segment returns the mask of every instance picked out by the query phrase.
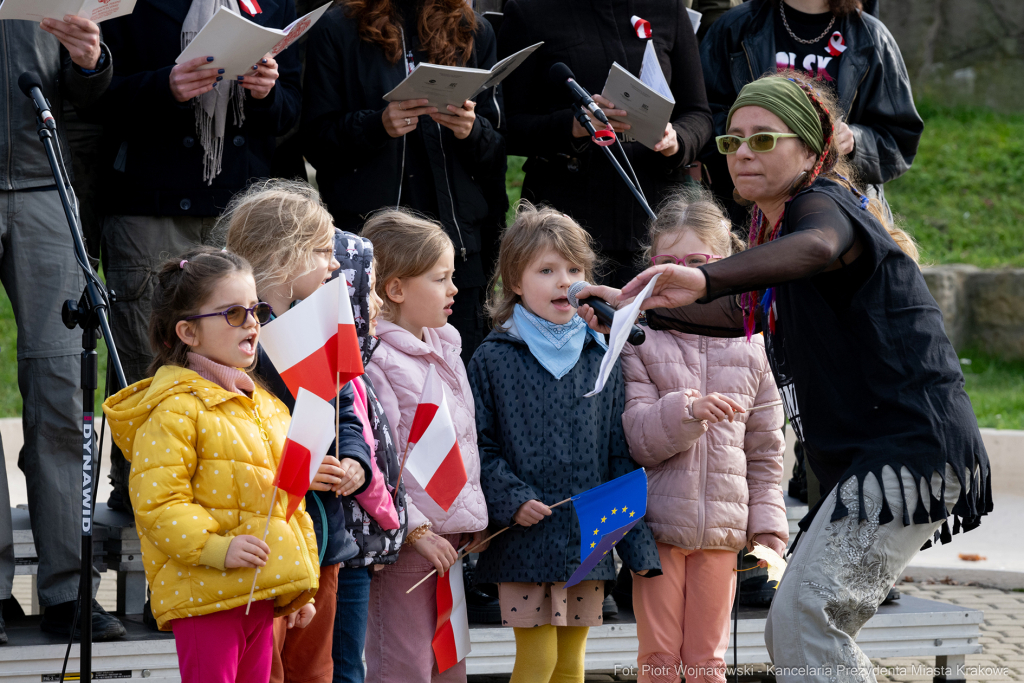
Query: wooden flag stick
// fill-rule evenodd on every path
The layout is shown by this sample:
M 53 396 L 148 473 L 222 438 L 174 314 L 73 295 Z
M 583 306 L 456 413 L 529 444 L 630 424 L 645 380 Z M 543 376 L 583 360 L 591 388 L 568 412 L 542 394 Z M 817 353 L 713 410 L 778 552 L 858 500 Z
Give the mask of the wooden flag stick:
M 269 524 L 272 513 L 273 507 L 275 503 L 278 490 L 278 486 L 275 486 L 273 491 L 269 509 L 268 512 L 263 537 L 263 541 L 265 544 L 269 529 Z M 260 568 L 257 567 L 255 572 L 246 607 L 246 615 L 248 615 L 254 592 L 255 586 Z
M 501 529 L 473 546 L 466 549 L 458 555 L 456 562 L 462 559 L 466 556 L 471 553 L 477 548 L 487 543 L 494 538 L 519 524 L 515 523 L 514 524 Z M 438 572 L 436 568 L 405 592 L 410 593 L 432 576 Z M 555 508 L 572 500 L 571 497 L 549 506 L 549 510 Z
M 771 402 L 753 406 L 745 411 L 744 412 L 748 414 L 757 411 L 768 408 L 782 405 L 782 400 Z M 684 423 L 690 423 L 701 422 L 702 420 L 698 418 L 692 418 L 681 421 Z
M 397 505 L 397 498 L 404 470 L 409 452 L 409 441 L 407 440 L 400 467 L 399 476 L 396 483 L 393 495 L 393 500 Z
M 340 371 L 336 373 L 336 395 L 335 418 L 336 435 L 335 444 L 335 456 L 340 462 L 341 458 L 340 449 L 340 428 L 339 424 L 340 420 L 340 391 L 341 387 L 340 380 Z M 336 491 L 336 498 L 340 496 L 340 491 Z

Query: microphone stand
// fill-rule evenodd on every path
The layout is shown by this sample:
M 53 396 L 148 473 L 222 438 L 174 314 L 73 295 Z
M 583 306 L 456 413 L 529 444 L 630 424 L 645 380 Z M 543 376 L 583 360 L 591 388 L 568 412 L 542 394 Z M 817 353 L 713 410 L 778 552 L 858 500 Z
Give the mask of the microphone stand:
M 597 132 L 586 109 L 578 104 L 573 104 L 574 115 L 577 120 L 587 131 L 591 136 L 592 141 L 601 148 L 622 179 L 652 221 L 657 217 L 650 206 L 609 148 L 598 141 Z
M 86 282 L 80 301 L 65 300 L 61 312 L 62 321 L 68 329 L 82 328 L 81 385 L 83 397 L 82 498 L 82 534 L 79 597 L 81 606 L 79 610 L 81 628 L 80 645 L 80 681 L 92 680 L 92 575 L 93 553 L 92 539 L 96 474 L 94 470 L 97 451 L 94 436 L 94 396 L 98 383 L 98 369 L 96 344 L 101 331 L 108 349 L 108 363 L 114 367 L 119 388 L 125 388 L 127 384 L 113 339 L 107 316 L 107 300 L 105 288 L 90 264 L 76 213 L 69 193 L 70 183 L 66 177 L 54 143 L 54 131 L 44 125 L 37 108 L 37 131 L 46 153 L 72 236 L 76 259 L 85 276 Z

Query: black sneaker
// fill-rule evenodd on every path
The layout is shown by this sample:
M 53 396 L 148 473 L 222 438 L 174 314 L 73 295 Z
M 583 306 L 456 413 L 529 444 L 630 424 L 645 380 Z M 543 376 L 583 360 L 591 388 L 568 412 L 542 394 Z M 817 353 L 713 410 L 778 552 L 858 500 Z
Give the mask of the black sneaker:
M 64 637 L 69 637 L 72 621 L 75 616 L 75 601 L 69 601 L 45 608 L 40 628 L 45 632 Z M 117 639 L 126 636 L 126 630 L 122 623 L 115 617 L 106 612 L 94 598 L 92 604 L 92 638 L 94 642 L 98 642 Z M 80 627 L 75 623 L 74 636 L 76 640 L 80 639 Z
M 881 604 L 885 605 L 890 604 L 895 601 L 900 599 L 901 595 L 898 589 L 894 585 L 889 591 L 886 597 Z
M 6 632 L 6 625 L 3 618 L 2 613 L 2 602 L 0 602 L 0 645 L 7 644 L 8 642 L 8 636 Z

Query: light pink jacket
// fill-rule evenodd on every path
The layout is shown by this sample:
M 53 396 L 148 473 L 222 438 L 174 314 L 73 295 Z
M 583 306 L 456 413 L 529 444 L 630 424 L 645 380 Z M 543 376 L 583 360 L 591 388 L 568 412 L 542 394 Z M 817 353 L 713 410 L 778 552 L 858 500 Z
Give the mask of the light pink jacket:
M 745 408 L 780 400 L 769 366 L 762 337 L 723 339 L 666 331 L 647 330 L 646 343 L 636 347 L 626 344 L 621 357 L 626 396 L 623 426 L 633 459 L 648 469 L 649 495 L 646 520 L 657 541 L 688 549 L 726 549 L 739 552 L 753 537 L 768 533 L 779 540 L 758 538 L 760 543 L 783 550 L 789 535 L 782 489 L 784 441 L 782 432 L 783 410 L 775 407 L 740 415 L 733 423 L 721 422 L 706 427 L 700 422 L 687 422 L 691 400 L 716 392 L 735 400 Z
M 366 369 L 394 432 L 399 459 L 403 457 L 414 414 L 431 364 L 435 365 L 444 389 L 468 477 L 468 481 L 449 510 L 445 511 L 429 497 L 420 484 L 406 471 L 402 478 L 405 485 L 408 508 L 408 529 L 412 531 L 428 521 L 436 534 L 470 533 L 486 529 L 488 522 L 487 508 L 480 484 L 480 461 L 478 452 L 474 402 L 465 367 L 460 357 L 461 339 L 455 328 L 450 325 L 435 329 L 425 328 L 423 341 L 396 324 L 381 320 L 376 326 L 380 343 Z

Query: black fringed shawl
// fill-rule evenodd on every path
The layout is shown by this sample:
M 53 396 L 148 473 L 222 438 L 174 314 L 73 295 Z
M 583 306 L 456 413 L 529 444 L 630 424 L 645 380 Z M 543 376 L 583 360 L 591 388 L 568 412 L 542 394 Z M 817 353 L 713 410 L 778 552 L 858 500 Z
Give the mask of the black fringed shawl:
M 698 305 L 648 311 L 648 324 L 655 329 L 672 329 L 711 336 L 739 336 L 744 333 L 739 293 L 756 289 L 758 300 L 766 287 L 775 287 L 776 324 L 774 332 L 765 329 L 766 350 L 790 421 L 821 484 L 823 494 L 852 477 L 859 479 L 860 518 L 864 520 L 863 481 L 869 471 L 882 483 L 882 469 L 888 464 L 898 475 L 905 466 L 919 483 L 937 473 L 944 478 L 949 464 L 962 485 L 953 509 L 953 534 L 975 528 L 992 507 L 989 461 L 968 396 L 957 356 L 944 331 L 941 313 L 916 263 L 904 254 L 885 229 L 849 190 L 831 181 L 820 179 L 789 203 L 778 240 L 704 267 L 709 293 Z M 903 525 L 933 522 L 947 519 L 944 482 L 937 498 L 929 485 L 926 501 L 919 490 L 903 493 L 920 499 L 912 518 L 903 504 Z M 857 237 L 864 250 L 841 271 L 820 272 L 848 250 Z M 883 500 L 879 524 L 894 520 L 888 501 Z M 945 543 L 952 538 L 946 520 L 935 540 Z M 832 521 L 849 514 L 841 500 L 837 500 Z M 806 529 L 816 509 L 800 525 Z M 834 245 L 832 255 L 822 245 Z

